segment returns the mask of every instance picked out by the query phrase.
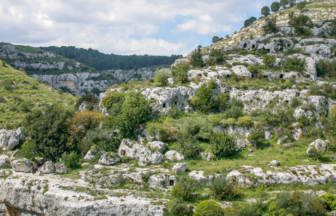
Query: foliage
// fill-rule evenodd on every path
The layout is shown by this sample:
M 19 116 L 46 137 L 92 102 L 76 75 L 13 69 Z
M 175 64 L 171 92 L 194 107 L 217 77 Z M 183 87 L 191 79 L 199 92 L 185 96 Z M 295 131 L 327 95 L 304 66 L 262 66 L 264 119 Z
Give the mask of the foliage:
M 182 139 L 179 142 L 181 148 L 181 152 L 183 155 L 185 159 L 195 159 L 199 158 L 201 151 L 202 153 L 202 148 L 201 148 L 197 145 L 197 141 L 195 138 L 191 137 L 192 138 L 188 137 L 190 138 Z
M 107 108 L 108 111 L 111 116 L 115 116 L 116 115 L 121 111 L 121 107 L 125 98 L 125 93 L 124 93 L 117 91 L 111 91 L 107 93 L 107 94 L 103 99 L 103 104 L 105 108 Z
M 97 102 L 97 99 L 94 94 L 89 93 L 85 95 L 83 95 L 81 96 L 77 102 L 76 102 L 75 106 L 78 110 L 79 106 L 83 103 L 82 102 L 86 101 L 87 102 L 92 103 L 92 104 Z
M 188 71 L 189 67 L 188 64 L 184 63 L 182 63 L 177 65 L 173 67 L 172 68 L 172 74 L 174 78 L 175 82 L 180 83 L 184 83 L 188 82 Z
M 141 92 L 137 92 L 131 91 L 127 96 L 121 107 L 121 111 L 115 118 L 115 124 L 116 128 L 120 130 L 120 134 L 124 137 L 134 136 L 135 134 L 135 129 L 138 129 L 142 123 L 144 123 L 149 120 L 149 116 L 152 112 L 152 108 L 150 106 L 150 102 L 146 100 L 145 96 L 142 95 Z
M 169 209 L 165 209 L 164 214 L 164 216 L 186 216 L 193 215 L 193 214 L 190 208 L 185 203 L 184 204 L 182 199 L 173 199 L 167 203 L 167 208 Z
M 214 36 L 212 39 L 212 43 L 214 44 L 218 42 L 219 41 L 219 37 L 218 36 Z
M 200 118 L 191 118 L 187 119 L 184 121 L 182 129 L 181 134 L 183 138 L 187 138 L 192 137 L 199 140 L 209 140 L 212 135 L 213 131 L 212 129 L 212 125 L 208 119 L 206 118 L 198 117 Z
M 296 3 L 296 0 L 288 0 L 288 2 L 292 8 Z
M 267 68 L 271 67 L 270 68 L 274 67 L 274 66 L 276 59 L 274 55 L 265 55 L 265 58 L 264 56 L 263 62 L 267 67 Z
M 1 65 L 2 67 L 6 67 L 6 62 L 3 60 L 1 60 Z
M 210 52 L 208 61 L 207 62 L 208 65 L 219 65 L 224 63 L 225 62 L 222 50 L 218 49 L 212 49 Z
M 263 148 L 269 145 L 268 141 L 264 139 L 265 137 L 263 129 L 255 127 L 256 128 L 252 129 L 250 135 L 249 134 L 248 139 L 254 146 L 254 147 L 259 148 Z
M 280 3 L 278 2 L 273 2 L 271 6 L 271 11 L 274 12 L 275 12 L 279 11 L 280 7 Z
M 80 167 L 80 162 L 78 154 L 75 152 L 73 151 L 69 153 L 65 152 L 62 156 L 62 160 L 64 161 L 64 165 L 69 168 L 74 169 Z
M 307 3 L 308 2 L 303 1 L 297 4 L 298 9 L 301 11 L 302 14 L 304 7 L 305 9 L 305 7 Z
M 19 152 L 20 157 L 27 158 L 29 160 L 33 160 L 34 158 L 39 156 L 39 152 L 36 146 L 36 143 L 31 140 L 26 140 L 28 141 L 25 141 L 21 148 Z
M 166 71 L 160 70 L 158 71 L 156 71 L 155 74 L 154 78 L 155 78 L 154 86 L 157 87 L 167 86 L 168 84 L 168 75 Z
M 336 78 L 336 61 L 329 60 L 325 59 L 326 60 L 322 59 L 318 61 L 316 65 L 317 75 L 317 76 L 324 77 Z
M 190 59 L 191 63 L 194 67 L 203 67 L 204 63 L 202 56 L 201 51 L 202 46 L 199 45 L 197 51 L 195 48 L 195 50 L 192 54 Z
M 196 206 L 196 210 L 194 216 L 224 216 L 224 212 L 220 205 L 216 202 L 212 200 L 206 200 L 201 202 Z
M 182 114 L 182 111 L 180 107 L 175 105 L 173 105 L 168 111 L 168 116 L 169 116 L 175 119 L 179 118 Z
M 257 19 L 254 17 L 250 17 L 250 18 L 244 21 L 244 27 L 247 27 L 253 24 Z
M 236 145 L 234 137 L 224 132 L 217 132 L 212 135 L 210 139 L 210 145 L 211 151 L 218 159 L 222 158 L 226 158 L 231 156 L 235 154 L 236 152 Z
M 283 63 L 282 68 L 289 71 L 296 71 L 300 72 L 304 71 L 305 67 L 305 59 L 301 59 L 296 56 L 292 57 L 294 58 L 287 58 L 285 62 Z
M 291 100 L 290 104 L 291 108 L 296 108 L 300 106 L 301 105 L 301 101 L 297 98 L 295 97 Z
M 94 145 L 96 150 L 114 151 L 114 152 L 118 150 L 121 140 L 121 139 L 116 136 L 110 129 L 104 129 L 94 128 L 96 129 L 88 130 L 84 137 L 81 141 L 79 145 L 80 152 L 87 153 Z
M 158 65 L 170 65 L 177 59 L 181 57 L 181 55 L 163 56 L 137 55 L 122 55 L 108 54 L 102 53 L 97 50 L 91 49 L 77 48 L 73 46 L 63 46 L 61 47 L 52 46 L 48 47 L 40 47 L 40 49 L 56 53 L 56 54 L 61 55 L 67 58 L 73 59 L 79 62 L 83 63 L 96 69 L 97 70 L 109 70 L 114 69 L 131 70 L 136 69 Z
M 263 29 L 265 34 L 277 33 L 279 30 L 276 24 L 276 16 L 272 17 L 274 18 L 267 18 L 265 19 L 266 23 L 263 27 Z
M 0 103 L 6 103 L 6 99 L 1 95 L 0 96 Z
M 280 6 L 284 6 L 283 7 L 285 10 L 287 3 L 288 5 L 288 0 L 281 0 L 280 2 Z
M 192 98 L 191 103 L 192 107 L 198 111 L 202 113 L 206 113 L 218 107 L 218 103 L 217 98 L 215 94 L 213 94 L 213 88 L 214 90 L 217 86 L 218 85 L 214 82 L 209 82 L 211 83 L 204 83 L 201 87 L 196 90 L 196 93 L 194 97 Z
M 222 105 L 222 109 L 224 110 L 223 117 L 226 118 L 230 118 L 237 119 L 242 116 L 244 115 L 244 106 L 241 100 L 238 100 L 234 98 L 233 99 L 225 101 Z
M 32 141 L 36 143 L 36 147 L 39 154 L 46 158 L 51 160 L 55 160 L 61 156 L 67 149 L 66 145 L 68 136 L 68 129 L 70 125 L 70 119 L 73 115 L 68 111 L 64 111 L 50 108 L 44 113 L 37 111 L 27 116 L 25 121 L 26 125 L 25 125 L 28 130 L 28 134 L 31 138 Z
M 328 193 L 326 194 L 325 194 L 319 197 L 323 200 L 323 205 L 325 205 L 326 206 L 328 210 L 336 210 L 336 197 L 333 195 Z
M 246 116 L 238 118 L 237 124 L 238 126 L 247 127 L 251 127 L 253 122 L 252 123 L 252 118 L 248 116 Z
M 146 131 L 156 140 L 168 141 L 177 140 L 178 134 L 178 129 L 171 124 L 166 122 L 167 123 L 162 124 L 158 122 L 148 122 L 146 125 Z
M 261 10 L 261 14 L 265 16 L 265 18 L 268 14 L 269 16 L 270 8 L 268 6 L 264 6 Z
M 248 69 L 251 73 L 255 75 L 259 74 L 260 70 L 258 66 L 253 65 L 249 65 L 248 68 Z
M 239 186 L 237 181 L 233 179 L 229 180 L 227 180 L 225 176 L 218 176 L 220 177 L 216 177 L 213 181 L 213 183 L 210 187 L 213 193 L 213 194 L 216 199 L 222 199 L 226 198 L 231 199 L 239 195 Z
M 177 183 L 172 189 L 172 196 L 176 198 L 179 198 L 185 200 L 190 200 L 193 198 L 191 194 L 191 193 L 196 191 L 199 187 L 199 185 L 198 181 L 187 176 L 182 176 Z
M 289 24 L 296 29 L 295 30 L 296 35 L 300 36 L 302 35 L 306 36 L 310 36 L 311 34 L 309 29 L 304 28 L 305 26 L 312 27 L 313 27 L 313 24 L 311 20 L 308 16 L 301 14 L 299 16 L 295 16 L 292 14 L 290 14 L 290 20 Z
M 5 79 L 7 80 L 2 80 L 4 81 L 0 82 L 0 87 L 5 90 L 10 91 L 11 91 L 15 88 L 14 87 L 13 88 L 14 84 L 12 80 L 9 79 Z

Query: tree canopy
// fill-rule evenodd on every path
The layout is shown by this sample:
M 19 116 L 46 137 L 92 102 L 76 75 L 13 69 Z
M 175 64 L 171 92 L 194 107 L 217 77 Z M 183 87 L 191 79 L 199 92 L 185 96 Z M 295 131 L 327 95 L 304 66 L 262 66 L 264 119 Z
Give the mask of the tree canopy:
M 280 7 L 280 3 L 278 2 L 273 2 L 271 6 L 271 8 L 272 12 L 276 12 L 279 11 Z
M 287 3 L 288 5 L 288 0 L 281 0 L 280 2 L 280 6 L 282 6 L 285 10 L 286 8 Z
M 214 44 L 218 42 L 219 41 L 219 37 L 218 36 L 214 36 L 212 39 L 212 43 L 214 43 Z
M 245 19 L 244 26 L 245 27 L 247 27 L 253 24 L 257 19 L 254 17 L 252 17 L 250 18 L 246 20 Z
M 268 6 L 264 6 L 261 10 L 261 14 L 265 16 L 265 18 L 268 14 L 269 16 L 270 8 Z

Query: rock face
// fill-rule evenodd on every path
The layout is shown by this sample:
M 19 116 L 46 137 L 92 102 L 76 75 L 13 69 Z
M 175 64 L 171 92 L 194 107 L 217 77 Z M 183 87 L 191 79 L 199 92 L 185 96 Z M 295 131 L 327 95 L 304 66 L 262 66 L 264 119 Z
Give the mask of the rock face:
M 213 176 L 205 177 L 204 175 L 204 171 L 193 171 L 189 173 L 189 177 L 194 179 L 198 181 L 201 185 L 208 185 L 212 184 L 213 178 Z
M 1 187 L 1 200 L 6 203 L 7 209 L 18 212 L 14 215 L 48 215 L 52 216 L 67 215 L 99 215 L 103 216 L 120 215 L 159 216 L 163 215 L 163 205 L 155 205 L 151 204 L 151 199 L 136 197 L 129 195 L 120 197 L 116 196 L 99 196 L 98 194 L 90 193 L 90 189 L 85 190 L 82 192 L 78 192 L 70 187 L 67 189 L 61 189 L 67 186 L 65 185 L 38 180 L 35 180 L 33 185 L 28 178 L 22 177 L 9 176 L 3 183 Z
M 84 159 L 84 161 L 89 162 L 94 159 L 95 159 L 97 154 L 99 154 L 97 153 L 103 154 L 107 153 L 103 150 L 102 150 L 99 152 L 98 152 L 95 150 L 89 150 L 85 156 Z
M 201 158 L 205 160 L 210 161 L 215 158 L 215 155 L 213 153 L 207 152 L 201 152 L 200 154 Z
M 163 153 L 163 151 L 164 151 L 166 147 L 164 143 L 160 141 L 156 141 L 152 142 L 148 142 L 148 147 L 153 150 L 158 151 L 161 153 Z
M 24 140 L 25 138 L 25 136 L 21 128 L 19 128 L 15 131 L 2 129 L 0 131 L 0 149 L 3 151 L 11 150 L 12 149 L 19 144 L 20 140 Z
M 150 185 L 148 185 L 152 188 L 157 189 L 162 189 L 164 185 L 165 185 L 169 187 L 176 185 L 177 181 L 177 178 L 174 176 L 163 174 L 155 174 L 157 175 L 152 175 L 149 179 L 149 181 L 148 181 Z
M 14 171 L 19 172 L 31 172 L 32 170 L 32 166 L 28 159 L 24 158 L 22 159 L 16 159 L 11 162 L 11 165 Z
M 118 151 L 118 155 L 121 157 L 127 157 L 131 159 L 138 159 L 138 164 L 141 166 L 147 166 L 151 164 L 155 164 L 162 163 L 163 155 L 158 150 L 154 153 L 153 153 L 146 147 L 135 142 L 133 142 L 127 139 L 124 139 L 121 143 Z
M 320 139 L 318 139 L 316 140 L 310 144 L 309 143 L 310 148 L 312 147 L 319 151 L 322 154 L 324 154 L 326 150 L 327 147 L 326 142 Z M 308 154 L 308 151 L 307 152 L 307 153 L 309 156 L 310 154 Z
M 109 152 L 107 153 L 102 155 L 98 162 L 99 164 L 104 165 L 113 165 L 121 161 L 120 157 L 115 153 L 111 152 Z
M 58 164 L 55 165 L 56 169 L 56 173 L 59 173 L 64 174 L 69 172 L 71 170 L 69 169 L 63 164 L 57 165 Z
M 173 172 L 176 173 L 180 173 L 185 172 L 185 171 L 187 168 L 187 164 L 185 163 L 177 163 L 177 165 L 176 163 L 172 169 Z
M 169 150 L 171 151 L 166 152 L 165 157 L 166 159 L 171 161 L 175 160 L 179 161 L 184 159 L 184 156 L 178 152 L 173 150 Z
M 55 167 L 52 161 L 48 161 L 46 162 L 45 162 L 41 168 L 41 173 L 47 174 L 54 173 L 55 171 Z

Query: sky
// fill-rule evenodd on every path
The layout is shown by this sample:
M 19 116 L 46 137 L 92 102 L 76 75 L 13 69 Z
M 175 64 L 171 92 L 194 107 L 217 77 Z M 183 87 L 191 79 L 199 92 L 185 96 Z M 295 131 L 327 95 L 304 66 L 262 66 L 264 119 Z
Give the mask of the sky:
M 28 45 L 36 47 L 41 46 L 72 46 L 96 49 L 104 53 L 112 53 L 122 55 L 142 54 L 157 55 L 188 54 L 199 45 L 209 46 L 213 36 L 223 37 L 241 29 L 245 20 L 253 16 L 259 19 L 261 8 L 266 5 L 270 6 L 272 0 L 0 0 L 0 42 L 8 42 L 13 44 Z

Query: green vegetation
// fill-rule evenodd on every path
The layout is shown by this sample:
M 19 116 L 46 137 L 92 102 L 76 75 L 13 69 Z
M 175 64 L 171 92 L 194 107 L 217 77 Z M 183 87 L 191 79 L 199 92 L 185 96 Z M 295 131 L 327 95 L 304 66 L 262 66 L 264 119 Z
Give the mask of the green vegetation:
M 271 8 L 272 12 L 276 12 L 279 11 L 280 7 L 280 3 L 278 2 L 273 2 L 271 6 Z
M 263 29 L 265 33 L 266 34 L 277 33 L 279 30 L 276 24 L 276 17 L 272 17 L 274 18 L 267 18 L 265 19 L 266 23 L 263 27 Z
M 191 57 L 190 62 L 191 60 L 191 65 L 193 65 L 195 67 L 202 67 L 204 64 L 202 57 L 201 50 L 202 47 L 199 45 L 197 50 L 195 49 L 192 54 Z
M 250 17 L 250 18 L 244 21 L 244 26 L 245 28 L 253 24 L 257 19 L 254 17 Z
M 269 16 L 270 8 L 268 6 L 264 6 L 261 10 L 261 14 L 265 16 L 265 18 L 268 14 Z
M 196 207 L 196 210 L 194 216 L 208 216 L 213 215 L 220 216 L 224 215 L 224 214 L 223 210 L 219 204 L 214 201 L 210 200 L 200 202 Z
M 226 132 L 219 132 L 213 134 L 210 139 L 210 143 L 211 147 L 210 147 L 212 152 L 218 159 L 222 158 L 226 158 L 232 156 L 236 153 L 236 145 L 234 137 L 225 133 Z

